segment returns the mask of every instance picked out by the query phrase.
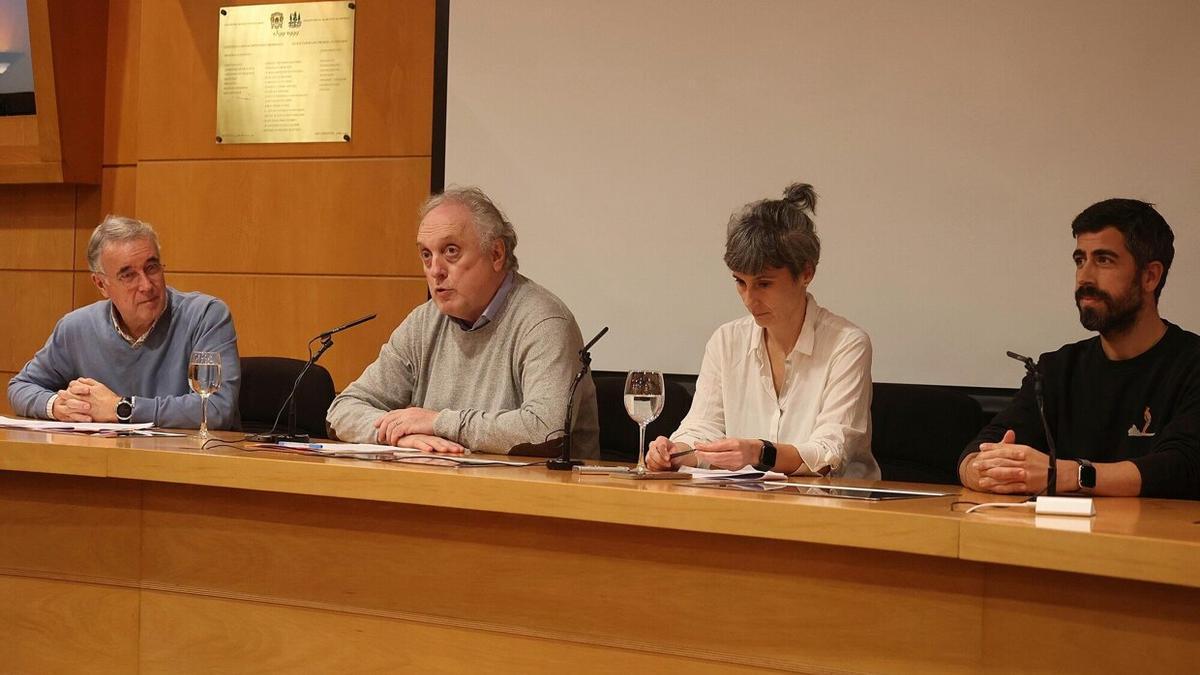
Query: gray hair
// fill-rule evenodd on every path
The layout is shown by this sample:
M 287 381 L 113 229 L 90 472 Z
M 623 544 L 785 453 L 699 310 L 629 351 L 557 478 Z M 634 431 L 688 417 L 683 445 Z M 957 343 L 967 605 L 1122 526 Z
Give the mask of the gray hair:
M 506 257 L 504 267 L 505 271 L 518 269 L 518 262 L 515 252 L 517 237 L 514 227 L 495 204 L 480 188 L 472 186 L 463 187 L 452 186 L 441 193 L 429 197 L 421 206 L 418 213 L 419 219 L 423 220 L 429 212 L 446 203 L 460 204 L 470 211 L 484 251 L 490 250 L 496 240 L 501 240 L 504 245 Z
M 87 249 L 87 260 L 89 269 L 94 273 L 103 274 L 99 259 L 104 246 L 110 243 L 146 239 L 152 242 L 156 251 L 161 253 L 158 237 L 154 229 L 149 223 L 133 218 L 109 214 L 93 231 Z
M 769 268 L 787 268 L 796 279 L 808 268 L 815 270 L 820 258 L 820 240 L 815 232 L 813 219 L 817 196 L 811 184 L 795 183 L 785 188 L 783 199 L 775 200 L 766 199 L 750 203 L 732 215 L 727 226 L 727 236 L 724 260 L 730 270 L 744 274 L 756 275 Z

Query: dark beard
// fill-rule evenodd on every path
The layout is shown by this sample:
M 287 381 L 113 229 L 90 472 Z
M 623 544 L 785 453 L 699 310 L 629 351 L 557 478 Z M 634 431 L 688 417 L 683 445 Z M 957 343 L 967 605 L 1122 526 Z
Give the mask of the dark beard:
M 1106 336 L 1119 334 L 1129 329 L 1135 323 L 1138 313 L 1142 310 L 1143 301 L 1135 283 L 1125 295 L 1118 300 L 1098 288 L 1087 286 L 1078 288 L 1074 294 L 1082 326 L 1089 331 L 1095 331 Z M 1093 306 L 1087 308 L 1080 306 L 1079 301 L 1084 297 L 1092 297 L 1102 300 L 1103 309 Z

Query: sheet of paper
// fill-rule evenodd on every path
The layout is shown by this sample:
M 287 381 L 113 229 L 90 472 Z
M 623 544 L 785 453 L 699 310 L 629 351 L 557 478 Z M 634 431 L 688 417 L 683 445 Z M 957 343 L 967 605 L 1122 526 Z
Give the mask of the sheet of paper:
M 760 481 L 787 481 L 787 475 L 772 471 L 762 471 L 755 469 L 751 465 L 747 465 L 741 469 L 736 470 L 714 469 L 704 469 L 696 467 L 681 467 L 679 471 L 691 474 L 694 480 L 709 481 L 737 481 L 741 482 Z
M 369 455 L 374 454 L 387 455 L 399 453 L 410 453 L 419 454 L 423 452 L 417 449 L 374 444 L 336 443 L 305 443 L 281 442 L 276 445 L 286 448 L 298 450 L 309 450 L 318 454 L 333 456 L 350 455 Z
M 60 431 L 93 432 L 126 432 L 151 428 L 153 423 L 126 424 L 122 423 L 97 423 L 63 422 L 55 420 L 42 420 L 11 418 L 0 415 L 0 427 L 49 432 Z
M 458 464 L 473 465 L 521 466 L 533 464 L 541 464 L 545 462 L 528 462 L 494 459 L 487 459 L 475 457 L 466 457 L 455 455 L 437 455 L 437 457 L 448 458 L 453 458 Z

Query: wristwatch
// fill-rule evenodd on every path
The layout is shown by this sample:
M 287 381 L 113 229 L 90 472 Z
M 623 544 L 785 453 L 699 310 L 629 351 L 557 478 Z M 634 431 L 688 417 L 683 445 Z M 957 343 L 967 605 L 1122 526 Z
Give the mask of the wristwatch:
M 1076 460 L 1079 464 L 1077 483 L 1081 492 L 1090 492 L 1096 487 L 1097 473 L 1095 466 L 1088 459 L 1077 458 Z
M 760 439 L 762 446 L 759 461 L 752 466 L 759 471 L 770 471 L 774 469 L 777 458 L 777 449 L 775 445 L 764 439 Z
M 127 397 L 120 399 L 116 406 L 116 416 L 118 421 L 122 423 L 127 423 L 131 420 L 133 412 L 133 404 L 132 397 Z

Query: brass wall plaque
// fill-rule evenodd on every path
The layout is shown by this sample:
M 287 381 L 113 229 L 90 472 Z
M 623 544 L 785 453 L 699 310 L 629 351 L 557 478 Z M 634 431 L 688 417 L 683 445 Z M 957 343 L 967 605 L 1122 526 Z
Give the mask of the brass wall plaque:
M 222 7 L 219 14 L 216 141 L 222 143 L 348 142 L 351 137 L 355 3 L 346 1 L 314 2 Z

